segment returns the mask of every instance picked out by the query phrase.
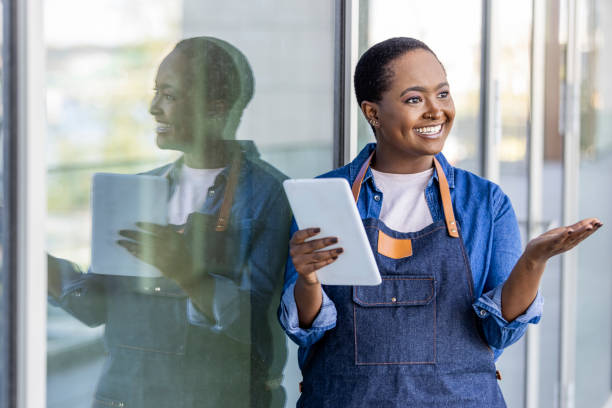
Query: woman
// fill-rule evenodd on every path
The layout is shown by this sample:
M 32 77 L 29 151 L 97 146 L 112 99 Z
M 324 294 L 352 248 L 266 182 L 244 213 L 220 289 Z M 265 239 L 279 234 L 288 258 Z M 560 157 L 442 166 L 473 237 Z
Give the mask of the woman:
M 298 407 L 443 407 L 502 407 L 506 405 L 497 383 L 494 362 L 504 348 L 521 338 L 528 323 L 539 322 L 542 302 L 537 290 L 547 259 L 578 244 L 603 225 L 596 219 L 587 219 L 571 226 L 554 229 L 530 241 L 522 255 L 519 231 L 510 201 L 497 185 L 450 165 L 440 152 L 453 124 L 455 111 L 445 70 L 431 49 L 421 42 L 410 38 L 393 38 L 371 47 L 359 60 L 354 77 L 357 100 L 376 137 L 376 144 L 367 145 L 353 162 L 322 177 L 343 177 L 350 183 L 384 283 L 376 287 L 321 286 L 315 271 L 342 256 L 342 248 L 324 250 L 338 239 L 331 237 L 308 240 L 320 231 L 313 227 L 293 233 L 279 318 L 286 332 L 300 346 L 299 359 L 304 379 Z
M 281 186 L 284 175 L 260 159 L 254 143 L 234 140 L 242 113 L 254 94 L 254 78 L 246 57 L 235 47 L 217 38 L 199 37 L 180 41 L 160 65 L 155 82 L 155 94 L 149 110 L 157 122 L 157 143 L 160 148 L 182 151 L 183 155 L 175 162 L 146 173 L 167 178 L 169 183 L 168 212 L 169 226 L 139 223 L 140 229 L 118 231 L 117 243 L 134 256 L 154 266 L 163 274 L 163 278 L 145 278 L 81 273 L 77 266 L 65 260 L 49 257 L 49 291 L 52 301 L 89 326 L 105 325 L 104 338 L 108 356 L 94 396 L 94 407 L 283 407 L 285 398 L 281 377 L 286 354 L 285 338 L 275 324 L 271 299 L 279 294 L 284 258 L 269 256 L 286 248 L 289 230 L 290 214 Z

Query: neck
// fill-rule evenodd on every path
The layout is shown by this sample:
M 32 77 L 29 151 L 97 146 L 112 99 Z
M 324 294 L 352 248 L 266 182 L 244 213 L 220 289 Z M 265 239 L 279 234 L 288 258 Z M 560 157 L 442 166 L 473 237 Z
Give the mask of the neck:
M 184 152 L 184 164 L 189 167 L 199 169 L 213 169 L 227 166 L 231 159 L 229 150 L 227 152 L 227 146 L 221 142 L 217 142 L 215 143 L 209 143 L 206 145 L 188 152 Z
M 376 152 L 373 159 L 372 166 L 375 170 L 386 173 L 403 174 L 411 174 L 423 172 L 433 167 L 433 163 L 434 155 L 414 156 L 407 156 L 405 153 L 399 152 L 395 149 L 388 149 L 378 144 L 376 148 Z

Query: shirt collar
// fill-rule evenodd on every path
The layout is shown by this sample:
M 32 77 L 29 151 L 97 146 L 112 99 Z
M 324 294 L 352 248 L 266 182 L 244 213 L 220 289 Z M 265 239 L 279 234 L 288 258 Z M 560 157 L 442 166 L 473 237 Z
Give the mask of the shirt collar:
M 358 155 L 349 165 L 349 176 L 351 185 L 355 180 L 360 169 L 369 156 L 376 148 L 376 143 L 368 143 L 361 151 Z M 439 162 L 446 176 L 448 182 L 449 188 L 454 188 L 454 168 L 447 160 L 441 152 L 435 155 Z M 369 179 L 374 177 L 369 167 L 363 179 L 364 184 Z M 438 175 L 434 168 L 434 173 L 432 179 L 438 180 Z M 431 179 L 428 185 L 430 185 Z
M 260 155 L 254 142 L 250 140 L 230 140 L 224 142 L 227 148 L 230 152 L 234 152 L 238 149 L 240 153 L 241 159 L 244 163 L 245 159 L 257 159 Z M 180 156 L 174 163 L 173 162 L 163 175 L 168 179 L 172 190 L 172 186 L 176 184 L 180 178 L 181 170 L 184 163 L 184 156 Z M 218 185 L 221 180 L 225 180 L 229 176 L 230 166 L 226 165 L 224 169 L 218 175 L 215 180 L 214 185 Z M 240 170 L 241 177 L 246 170 L 244 164 Z

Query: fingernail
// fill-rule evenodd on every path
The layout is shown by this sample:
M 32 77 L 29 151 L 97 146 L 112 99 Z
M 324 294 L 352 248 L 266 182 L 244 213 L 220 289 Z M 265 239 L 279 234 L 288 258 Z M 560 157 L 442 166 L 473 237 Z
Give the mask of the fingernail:
M 314 228 L 312 229 L 313 233 L 318 233 L 320 232 L 320 228 Z
M 343 253 L 343 248 L 337 248 L 335 251 L 335 253 L 339 254 Z
M 571 230 L 566 231 L 569 233 L 567 234 L 572 234 L 574 231 L 570 229 Z
M 339 257 L 338 256 L 334 256 L 336 255 L 332 256 L 332 259 L 335 260 Z
M 338 242 L 338 239 L 336 238 L 332 238 L 331 237 L 330 242 L 333 244 Z

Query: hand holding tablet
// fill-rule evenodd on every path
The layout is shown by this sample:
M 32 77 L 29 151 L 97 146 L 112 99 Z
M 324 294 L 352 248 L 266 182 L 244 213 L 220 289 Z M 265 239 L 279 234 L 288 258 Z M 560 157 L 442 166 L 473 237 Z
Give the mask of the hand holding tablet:
M 302 179 L 286 180 L 283 184 L 297 223 L 300 229 L 292 238 L 293 260 L 306 269 L 313 269 L 322 284 L 331 285 L 377 285 L 381 283 L 380 275 L 360 217 L 347 181 L 339 178 L 330 178 L 326 179 Z M 338 252 L 337 248 L 342 248 L 342 252 Z

